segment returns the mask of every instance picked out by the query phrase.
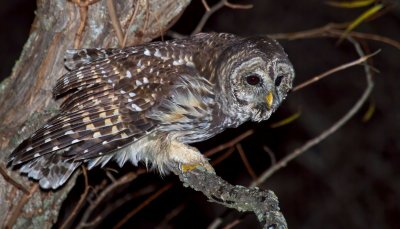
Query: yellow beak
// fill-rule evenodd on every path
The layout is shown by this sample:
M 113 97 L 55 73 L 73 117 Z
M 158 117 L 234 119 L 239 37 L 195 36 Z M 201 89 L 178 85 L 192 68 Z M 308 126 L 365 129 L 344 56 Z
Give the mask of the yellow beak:
M 272 92 L 269 92 L 266 97 L 265 97 L 268 108 L 269 109 L 271 109 L 272 103 L 273 105 L 273 96 Z

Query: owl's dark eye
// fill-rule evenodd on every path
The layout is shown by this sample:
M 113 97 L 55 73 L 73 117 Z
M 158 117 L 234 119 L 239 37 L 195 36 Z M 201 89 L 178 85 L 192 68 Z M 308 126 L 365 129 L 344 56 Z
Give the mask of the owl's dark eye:
M 275 86 L 278 87 L 279 87 L 281 83 L 284 76 L 285 75 L 280 75 L 276 77 L 275 82 Z
M 250 75 L 246 77 L 246 82 L 250 85 L 258 85 L 261 81 L 261 79 L 259 75 Z

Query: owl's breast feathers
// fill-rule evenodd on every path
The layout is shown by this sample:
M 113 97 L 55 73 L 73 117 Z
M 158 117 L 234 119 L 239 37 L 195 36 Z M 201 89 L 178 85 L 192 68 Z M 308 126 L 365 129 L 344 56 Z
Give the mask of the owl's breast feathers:
M 121 49 L 95 49 L 71 50 L 67 52 L 65 62 L 67 67 L 73 70 L 63 76 L 58 80 L 53 92 L 56 98 L 66 96 L 59 113 L 14 150 L 10 157 L 11 166 L 22 165 L 21 171 L 38 180 L 43 188 L 56 188 L 63 184 L 77 167 L 84 161 L 93 161 L 92 165 L 105 164 L 112 158 L 123 162 L 127 161 L 116 151 L 150 136 L 169 138 L 174 138 L 182 142 L 194 142 L 206 139 L 225 129 L 214 120 L 220 118 L 221 112 L 216 111 L 215 97 L 213 84 L 207 80 L 212 69 L 207 62 L 201 66 L 196 62 L 200 54 L 213 48 L 202 46 L 200 41 L 190 43 L 186 40 L 163 43 L 159 42 L 146 45 Z M 162 148 L 153 152 L 132 152 L 128 159 L 136 163 L 144 157 L 149 158 L 146 154 L 162 153 Z M 206 38 L 204 44 L 213 45 Z M 145 149 L 151 149 L 151 145 Z

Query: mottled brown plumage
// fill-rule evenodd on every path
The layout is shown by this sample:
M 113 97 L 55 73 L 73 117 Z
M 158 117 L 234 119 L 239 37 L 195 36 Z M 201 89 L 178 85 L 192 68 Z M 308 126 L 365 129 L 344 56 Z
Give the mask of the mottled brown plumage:
M 140 161 L 158 168 L 160 172 L 168 172 L 173 165 L 200 165 L 212 171 L 212 168 L 204 157 L 194 148 L 186 144 L 205 140 L 230 127 L 235 127 L 248 120 L 259 121 L 268 119 L 285 97 L 291 87 L 294 74 L 292 66 L 280 45 L 275 41 L 266 37 L 242 38 L 231 34 L 203 33 L 189 38 L 148 44 L 120 49 L 93 49 L 71 50 L 66 52 L 65 66 L 71 71 L 58 80 L 53 92 L 55 98 L 66 97 L 57 115 L 25 141 L 10 155 L 10 165 L 15 166 L 20 165 L 22 172 L 39 181 L 42 188 L 56 188 L 63 184 L 79 165 L 87 161 L 89 168 L 98 165 L 104 165 L 113 158 L 122 166 L 128 160 L 136 165 Z

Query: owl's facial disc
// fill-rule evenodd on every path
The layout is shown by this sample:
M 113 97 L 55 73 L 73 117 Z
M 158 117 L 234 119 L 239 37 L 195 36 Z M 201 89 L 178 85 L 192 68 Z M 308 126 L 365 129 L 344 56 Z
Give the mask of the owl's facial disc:
M 263 58 L 259 56 L 254 57 L 242 62 L 231 75 L 232 83 L 231 89 L 235 100 L 236 100 L 239 105 L 237 108 L 239 112 L 244 114 L 252 120 L 255 121 L 260 121 L 268 119 L 272 113 L 276 110 L 291 88 L 294 75 L 293 67 L 292 66 L 285 56 L 283 58 L 279 56 L 273 57 L 272 60 Z
M 238 125 L 248 120 L 257 121 L 267 120 L 273 112 L 277 109 L 280 104 L 292 87 L 292 82 L 294 78 L 294 70 L 292 65 L 282 47 L 274 40 L 267 37 L 254 37 L 240 40 L 227 47 L 218 57 L 218 62 L 216 70 L 218 91 L 222 94 L 216 96 L 222 106 L 222 111 L 230 117 L 235 117 L 234 123 Z

